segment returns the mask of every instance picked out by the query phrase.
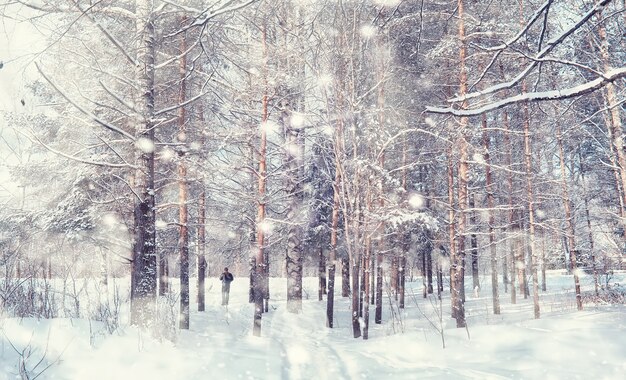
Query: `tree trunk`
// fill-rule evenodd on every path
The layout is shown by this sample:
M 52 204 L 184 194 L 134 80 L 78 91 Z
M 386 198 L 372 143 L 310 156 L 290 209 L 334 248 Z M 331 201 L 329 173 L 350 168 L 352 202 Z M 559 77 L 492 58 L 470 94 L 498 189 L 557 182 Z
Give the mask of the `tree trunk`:
M 429 250 L 428 243 L 425 243 L 420 256 L 421 256 L 421 262 L 422 292 L 423 298 L 427 298 L 428 292 L 427 282 L 426 267 L 426 259 L 427 251 Z
M 567 182 L 564 153 L 562 136 L 560 124 L 557 122 L 556 126 L 557 130 L 557 140 L 559 151 L 559 156 L 561 180 L 561 185 L 563 197 L 563 204 L 567 226 L 567 230 L 566 239 L 567 239 L 573 276 L 574 280 L 577 305 L 578 310 L 582 310 L 582 302 L 579 277 L 577 271 L 576 247 L 575 236 L 574 222 L 570 204 L 569 191 Z
M 257 239 L 257 250 L 255 259 L 256 269 L 253 278 L 255 307 L 253 321 L 253 332 L 254 336 L 261 336 L 262 316 L 264 305 L 264 299 L 265 247 L 265 233 L 264 229 L 265 225 L 266 207 L 266 186 L 267 166 L 266 162 L 267 142 L 267 132 L 265 126 L 268 119 L 268 104 L 269 100 L 267 78 L 267 68 L 264 66 L 264 84 L 262 100 L 262 110 L 260 136 L 259 161 L 258 178 L 258 189 L 257 200 L 258 204 L 256 221 L 257 229 L 256 237 Z M 262 34 L 263 56 L 267 58 L 267 33 L 266 26 L 263 24 Z
M 198 305 L 198 311 L 205 311 L 206 295 L 206 290 L 205 281 L 207 274 L 206 249 L 206 192 L 203 182 L 200 185 L 200 194 L 198 197 L 198 225 L 196 229 L 197 246 L 196 251 L 196 266 L 198 269 L 198 277 L 196 280 L 196 297 Z M 199 119 L 202 124 L 204 124 L 204 115 L 201 109 Z M 206 142 L 204 136 L 200 140 L 203 146 Z
M 249 303 L 254 303 L 256 302 L 255 293 L 255 285 L 256 267 L 257 269 L 256 261 L 256 257 L 250 257 L 249 264 Z
M 382 324 L 382 305 L 383 283 L 382 253 L 381 252 L 382 247 L 379 245 L 377 246 L 376 261 L 376 283 L 375 306 L 375 324 Z M 379 244 L 383 243 L 379 241 Z
M 497 255 L 497 251 L 495 233 L 495 211 L 493 182 L 491 173 L 490 150 L 490 140 L 487 128 L 487 118 L 484 114 L 482 118 L 483 140 L 483 146 L 484 150 L 483 157 L 485 164 L 485 180 L 486 184 L 488 216 L 489 232 L 489 240 L 491 267 L 492 297 L 494 314 L 500 314 L 500 305 L 498 289 L 498 278 Z
M 263 312 L 267 313 L 269 310 L 270 288 L 269 289 L 270 271 L 269 251 L 266 249 L 264 249 L 263 256 L 263 269 L 262 276 L 263 308 Z
M 300 313 L 302 309 L 302 242 L 303 238 L 301 214 L 303 193 L 302 189 L 302 168 L 304 149 L 301 135 L 303 131 L 292 126 L 291 120 L 292 114 L 287 104 L 281 114 L 281 122 L 286 137 L 285 146 L 287 174 L 287 191 L 289 199 L 287 218 L 289 225 L 287 241 L 286 261 L 287 279 L 287 310 L 292 313 Z
M 386 36 L 386 32 L 384 29 L 384 24 L 379 24 L 381 25 L 378 36 L 375 40 L 376 47 L 379 52 L 376 56 L 377 58 L 377 79 L 379 83 L 377 86 L 377 125 L 380 131 L 384 131 L 388 123 L 385 111 L 386 104 L 385 83 L 385 73 L 387 64 L 386 59 L 390 59 L 386 56 L 383 40 Z M 375 324 L 382 324 L 382 304 L 384 273 L 383 268 L 383 264 L 385 248 L 385 222 L 381 221 L 378 227 L 377 236 L 378 240 L 376 257 L 377 273 L 376 283 Z M 385 185 L 382 177 L 378 177 L 378 203 L 381 210 L 385 205 Z M 378 164 L 381 171 L 384 172 L 385 164 L 385 151 L 381 150 L 378 160 Z M 385 17 L 387 11 L 385 7 L 381 7 L 380 12 L 381 17 Z
M 400 278 L 399 279 L 399 308 L 404 309 L 405 307 L 405 294 L 406 272 L 406 255 L 401 255 L 399 265 L 400 266 L 399 271 Z M 432 292 L 432 283 L 431 285 L 431 294 Z
M 370 299 L 370 303 L 371 305 L 375 305 L 376 299 L 376 286 L 375 286 L 377 274 L 376 265 L 377 258 L 375 254 L 373 252 L 374 245 L 372 245 L 372 251 L 370 255 L 370 261 L 371 261 L 369 266 L 370 268 L 370 290 L 371 294 Z
M 545 228 L 540 229 L 541 233 L 542 247 L 541 256 L 542 254 L 541 261 L 542 280 L 541 284 L 542 292 L 543 292 L 547 291 L 546 274 L 546 257 L 545 236 Z
M 351 308 L 352 312 L 352 319 L 353 337 L 357 338 L 361 337 L 361 332 L 360 328 L 359 315 L 360 306 L 359 301 L 359 293 L 360 295 L 359 286 L 359 275 L 360 267 L 359 269 L 360 255 L 354 254 L 354 258 L 351 260 L 353 269 L 352 274 L 352 292 L 351 296 L 352 306 Z
M 620 112 L 621 107 L 616 106 L 619 102 L 615 85 L 612 81 L 605 86 L 607 105 L 609 109 L 610 117 L 610 127 L 612 131 L 612 141 L 614 145 L 616 154 L 620 180 L 619 184 L 621 188 L 622 219 L 621 223 L 626 232 L 626 221 L 623 208 L 626 204 L 626 153 L 624 150 L 623 129 Z M 600 22 L 598 26 L 598 33 L 600 40 L 600 51 L 603 64 L 603 68 L 605 72 L 609 72 L 612 68 L 610 62 L 609 44 L 606 34 L 606 28 L 604 22 Z
M 398 299 L 398 286 L 399 278 L 398 267 L 399 263 L 398 261 L 398 257 L 394 250 L 392 253 L 391 260 L 390 286 L 392 295 L 397 302 Z
M 179 253 L 180 277 L 180 294 L 179 329 L 189 329 L 190 304 L 189 287 L 189 240 L 187 194 L 188 190 L 187 177 L 187 170 L 185 162 L 185 151 L 183 147 L 179 152 L 178 172 L 179 198 L 179 239 L 178 243 Z M 184 104 L 186 100 L 186 79 L 187 70 L 186 54 L 183 54 L 180 59 L 179 67 L 180 79 L 179 104 Z M 184 106 L 178 107 L 178 141 L 183 144 L 186 142 L 186 110 Z M 186 43 L 186 39 L 183 33 L 181 41 L 181 52 L 187 51 Z M 185 24 L 185 17 L 181 23 Z
M 400 276 L 398 284 L 399 302 L 399 308 L 405 309 L 405 284 L 406 272 L 405 274 L 406 260 L 410 244 L 410 231 L 404 230 L 401 234 L 401 251 L 399 260 L 399 276 Z M 408 191 L 407 182 L 407 143 L 405 138 L 402 145 L 402 169 L 401 186 L 405 193 Z M 372 202 L 368 202 L 369 205 Z
M 324 253 L 324 249 L 321 247 L 319 248 L 318 265 L 318 276 L 319 280 L 318 289 L 318 300 L 323 302 L 323 295 L 327 294 L 326 285 L 327 287 L 326 278 L 326 265 Z
M 169 269 L 168 256 L 167 251 L 161 249 L 159 260 L 159 282 L 158 287 L 160 296 L 163 296 L 169 292 Z
M 511 285 L 511 300 L 514 305 L 515 303 L 515 293 L 514 284 L 515 270 L 514 266 L 515 262 L 513 258 L 512 251 L 511 237 L 509 233 L 513 225 L 513 178 L 511 170 L 512 158 L 512 147 L 510 139 L 510 127 L 509 123 L 508 112 L 504 110 L 503 115 L 503 128 L 504 126 L 503 141 L 506 149 L 505 162 L 506 168 L 508 169 L 507 176 L 507 183 L 508 205 L 509 209 L 508 216 L 508 224 L 506 230 L 507 247 L 502 261 L 503 263 L 503 280 L 505 292 L 508 291 L 507 287 L 509 282 L 507 265 L 510 260 L 512 264 L 511 271 L 511 277 L 510 281 Z M 500 65 L 500 71 L 503 76 L 504 70 L 502 63 Z
M 450 252 L 449 256 L 450 266 L 451 317 L 455 319 L 458 305 L 458 293 L 456 290 L 456 284 L 457 272 L 456 268 L 457 264 L 456 245 L 455 211 L 454 194 L 454 171 L 452 153 L 452 147 L 448 151 L 448 162 L 447 173 L 448 185 L 447 189 L 448 195 L 448 239 Z
M 327 308 L 327 327 L 333 328 L 334 293 L 335 283 L 335 277 L 337 257 L 338 229 L 339 215 L 339 183 L 341 179 L 339 167 L 338 158 L 336 157 L 335 177 L 333 187 L 333 205 L 331 219 L 331 227 L 330 248 L 328 265 L 328 285 Z M 340 132 L 336 131 L 337 135 Z
M 584 205 L 585 209 L 586 223 L 590 248 L 590 256 L 592 267 L 594 282 L 595 295 L 597 296 L 599 293 L 599 287 L 598 274 L 595 255 L 593 232 L 590 216 L 588 200 L 588 194 L 585 176 L 585 170 L 584 161 L 579 149 L 580 171 L 583 194 Z
M 197 245 L 197 269 L 198 273 L 197 278 L 197 297 L 198 311 L 205 311 L 205 289 L 206 291 L 205 283 L 207 264 L 205 256 L 206 252 L 206 226 L 205 228 L 206 220 L 206 193 L 202 184 L 202 189 L 199 197 L 198 210 Z
M 370 267 L 371 263 L 371 254 L 372 248 L 371 239 L 368 235 L 365 239 L 365 253 L 363 257 L 363 272 L 362 281 L 364 284 L 364 298 L 362 308 L 363 306 L 363 339 L 366 340 L 369 338 L 369 317 L 370 295 L 370 278 L 369 273 L 371 269 Z M 371 206 L 371 202 L 368 198 L 368 206 Z
M 435 244 L 431 243 L 430 248 L 427 252 L 426 260 L 427 284 L 427 290 L 429 294 L 433 294 L 433 276 L 432 253 L 434 249 L 434 245 Z M 404 260 L 403 269 L 404 271 L 406 268 L 406 256 L 402 259 Z M 404 278 L 401 279 L 404 280 Z
M 468 201 L 468 152 L 467 129 L 469 125 L 467 117 L 461 117 L 459 123 L 459 128 L 462 132 L 457 142 L 456 148 L 459 153 L 459 162 L 457 175 L 458 181 L 458 197 L 457 242 L 458 252 L 457 265 L 455 265 L 455 292 L 457 293 L 456 302 L 456 316 L 455 314 L 457 328 L 461 328 L 466 327 L 464 303 L 465 297 L 464 285 L 465 261 L 466 250 L 465 249 L 465 236 L 467 228 L 466 221 L 466 213 Z M 467 42 L 465 37 L 464 16 L 464 4 L 463 0 L 458 0 L 458 39 L 460 43 L 459 52 L 459 96 L 463 97 L 467 92 L 467 73 L 465 61 L 466 57 Z M 461 108 L 467 108 L 467 100 L 461 104 Z
M 475 207 L 475 197 L 473 193 L 469 197 L 470 219 L 471 226 L 473 231 L 470 237 L 471 253 L 472 278 L 473 280 L 473 290 L 477 295 L 480 290 L 479 272 L 478 251 L 477 236 L 475 230 L 478 226 L 477 225 Z
M 350 296 L 350 265 L 349 258 L 344 256 L 341 260 L 342 264 L 342 297 L 346 298 Z
M 155 56 L 154 27 L 150 3 L 146 0 L 136 0 L 136 30 L 138 37 L 136 84 L 139 92 L 136 101 L 137 112 L 138 116 L 136 134 L 138 145 L 136 161 L 138 168 L 135 173 L 134 184 L 134 192 L 137 196 L 134 209 L 134 228 L 132 253 L 131 284 L 131 324 L 145 328 L 152 327 L 156 313 L 157 271 L 156 249 L 154 168 L 154 130 L 153 126 L 154 104 L 154 78 Z
M 516 235 L 521 232 L 515 228 L 518 222 L 515 219 L 515 206 L 513 203 L 513 176 L 511 167 L 512 163 L 513 149 L 510 137 L 510 126 L 508 117 L 508 113 L 504 110 L 503 117 L 504 134 L 503 138 L 506 149 L 505 164 L 508 169 L 507 176 L 507 184 L 508 204 L 509 210 L 508 214 L 507 237 L 508 252 L 505 255 L 504 262 L 510 261 L 511 304 L 516 304 L 516 291 L 515 284 L 518 270 L 517 259 L 517 241 L 518 237 Z M 501 74 L 504 75 L 504 69 L 501 62 L 500 67 Z
M 535 245 L 535 232 L 534 209 L 533 183 L 532 176 L 533 172 L 532 167 L 532 154 L 530 136 L 530 124 L 529 107 L 526 101 L 523 105 L 523 111 L 524 119 L 523 123 L 525 163 L 527 186 L 528 210 L 528 224 L 530 252 L 530 262 L 532 277 L 533 287 L 534 319 L 540 318 L 539 293 L 537 266 L 537 261 Z M 525 81 L 522 85 L 522 93 L 526 92 Z

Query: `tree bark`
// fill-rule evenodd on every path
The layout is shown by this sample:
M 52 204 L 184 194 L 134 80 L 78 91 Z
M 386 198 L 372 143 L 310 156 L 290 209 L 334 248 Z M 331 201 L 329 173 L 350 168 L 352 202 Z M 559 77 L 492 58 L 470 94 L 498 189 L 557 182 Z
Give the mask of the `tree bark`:
M 257 200 L 258 204 L 256 221 L 257 229 L 256 237 L 257 239 L 257 250 L 255 259 L 256 269 L 253 277 L 254 287 L 254 296 L 255 304 L 253 322 L 253 336 L 261 336 L 262 320 L 262 315 L 264 307 L 264 301 L 265 247 L 265 233 L 264 229 L 265 225 L 266 207 L 266 187 L 267 165 L 266 161 L 267 143 L 267 132 L 265 126 L 268 119 L 268 106 L 269 98 L 267 85 L 267 68 L 264 66 L 264 85 L 262 99 L 262 104 L 258 175 L 258 187 Z M 267 57 L 267 32 L 266 25 L 263 25 L 262 34 L 263 57 Z
M 342 297 L 346 298 L 350 296 L 350 263 L 349 258 L 344 256 L 341 260 L 342 264 Z
M 289 199 L 287 218 L 289 225 L 287 241 L 286 261 L 287 279 L 287 310 L 292 313 L 300 313 L 302 310 L 302 242 L 303 238 L 302 223 L 300 216 L 302 205 L 302 199 L 303 195 L 302 188 L 302 167 L 304 151 L 302 135 L 303 131 L 292 127 L 290 121 L 292 115 L 288 104 L 282 113 L 281 118 L 286 137 L 286 164 L 288 172 L 287 185 L 287 191 Z
M 621 182 L 619 184 L 622 190 L 621 195 L 621 204 L 626 206 L 626 153 L 624 150 L 623 129 L 620 112 L 621 107 L 617 107 L 618 101 L 616 89 L 613 83 L 606 84 L 606 98 L 610 116 L 610 126 L 613 133 L 610 133 L 617 157 L 617 165 Z M 600 22 L 598 26 L 598 33 L 600 40 L 600 51 L 603 64 L 603 69 L 608 72 L 612 69 L 610 62 L 609 45 L 606 33 L 606 28 L 603 22 Z M 626 232 L 626 220 L 622 217 L 622 224 Z
M 359 309 L 360 311 L 359 296 L 360 293 L 359 288 L 359 270 L 360 272 L 359 264 L 361 255 L 354 253 L 352 261 L 352 292 L 351 296 L 352 304 L 351 311 L 352 309 L 352 319 L 353 337 L 357 338 L 361 337 L 361 332 L 359 318 Z
M 569 192 L 567 181 L 565 163 L 562 134 L 560 125 L 557 121 L 556 127 L 557 131 L 557 141 L 559 152 L 559 156 L 561 180 L 561 184 L 566 223 L 567 225 L 567 232 L 566 237 L 568 244 L 571 265 L 574 281 L 577 306 L 578 310 L 582 310 L 582 300 L 581 295 L 580 282 L 577 270 L 576 248 L 574 222 L 573 215 L 571 211 Z
M 454 194 L 454 171 L 452 155 L 452 147 L 448 151 L 447 183 L 448 201 L 448 240 L 450 251 L 449 258 L 450 266 L 451 316 L 452 318 L 456 318 L 457 307 L 458 303 L 458 293 L 456 290 L 456 284 L 457 272 L 456 268 L 457 264 L 456 245 L 455 211 Z
M 590 215 L 589 208 L 589 204 L 587 186 L 586 182 L 585 173 L 586 168 L 584 165 L 584 161 L 582 155 L 579 150 L 580 171 L 583 194 L 584 205 L 585 209 L 586 223 L 590 248 L 590 259 L 591 261 L 593 274 L 595 295 L 597 296 L 599 293 L 599 287 L 598 274 L 595 255 L 593 232 Z
M 540 313 L 538 284 L 537 261 L 535 243 L 534 199 L 532 173 L 533 175 L 532 165 L 532 154 L 530 136 L 530 119 L 528 102 L 523 103 L 523 113 L 524 117 L 523 126 L 524 141 L 525 163 L 527 186 L 528 210 L 528 221 L 530 253 L 530 262 L 533 286 L 533 293 L 534 315 L 535 319 L 540 318 Z M 525 81 L 522 86 L 522 92 L 525 93 L 526 88 Z
M 470 235 L 471 257 L 472 274 L 473 284 L 473 289 L 477 294 L 480 290 L 479 269 L 478 247 L 477 236 L 475 230 L 478 226 L 477 225 L 475 207 L 475 197 L 473 193 L 469 197 L 470 219 L 470 223 L 472 226 L 472 234 Z
M 336 153 L 335 164 L 335 177 L 333 185 L 333 205 L 331 219 L 331 228 L 330 247 L 328 264 L 328 285 L 327 308 L 327 327 L 333 328 L 334 312 L 334 299 L 335 277 L 337 257 L 338 230 L 339 216 L 339 191 L 340 187 L 339 183 L 341 180 L 337 151 Z M 341 131 L 335 131 L 336 135 L 343 132 Z M 341 129 L 341 122 L 337 129 Z M 337 149 L 339 149 L 338 144 L 335 144 Z M 335 136 L 338 140 L 341 137 Z
M 500 314 L 500 306 L 498 286 L 497 246 L 496 248 L 495 227 L 494 192 L 491 171 L 490 146 L 490 140 L 487 128 L 487 118 L 484 114 L 482 118 L 483 140 L 483 146 L 484 150 L 483 157 L 485 164 L 485 180 L 486 184 L 488 216 L 489 232 L 489 241 L 491 265 L 492 298 L 493 314 Z
M 135 173 L 134 184 L 134 191 L 136 195 L 134 211 L 134 228 L 132 254 L 131 283 L 131 324 L 144 328 L 152 328 L 156 313 L 157 273 L 156 247 L 154 169 L 154 130 L 153 126 L 154 104 L 155 33 L 150 3 L 146 0 L 136 0 L 136 6 L 135 13 L 136 17 L 137 49 L 136 59 L 138 63 L 135 75 L 138 92 L 136 99 L 137 119 L 135 135 L 139 144 L 136 159 L 138 168 Z
M 547 291 L 546 266 L 547 268 L 546 261 L 546 257 L 545 236 L 545 228 L 540 228 L 541 234 L 542 248 L 541 253 L 542 257 L 541 258 L 541 267 L 542 277 L 541 288 L 543 292 Z
M 381 254 L 382 246 L 381 248 L 382 241 L 379 241 L 377 245 L 376 260 L 376 282 L 375 305 L 375 324 L 382 324 L 382 305 L 383 283 L 382 252 Z
M 368 235 L 365 239 L 365 253 L 363 257 L 363 272 L 362 281 L 364 285 L 363 313 L 363 339 L 366 340 L 369 338 L 369 325 L 370 287 L 370 278 L 369 274 L 370 270 L 372 245 L 370 236 Z M 368 206 L 371 206 L 371 202 L 368 198 Z
M 187 201 L 188 197 L 187 170 L 185 162 L 185 150 L 184 146 L 179 152 L 178 173 L 179 197 L 179 239 L 178 243 L 179 253 L 180 277 L 180 294 L 179 329 L 189 329 L 190 308 L 189 281 L 189 241 L 188 218 L 188 208 Z M 185 103 L 186 99 L 186 86 L 187 64 L 186 53 L 180 57 L 179 67 L 180 81 L 179 97 L 178 101 L 181 105 Z M 183 144 L 186 140 L 186 110 L 184 106 L 178 107 L 178 141 Z M 186 42 L 186 38 L 183 33 L 180 50 L 184 53 L 187 49 Z M 184 16 L 181 24 L 185 23 L 186 18 Z
M 466 223 L 466 213 L 468 201 L 468 152 L 467 129 L 469 125 L 467 117 L 461 117 L 459 127 L 461 135 L 457 142 L 457 148 L 459 152 L 459 162 L 457 175 L 458 179 L 458 212 L 457 233 L 458 261 L 455 269 L 456 283 L 455 290 L 458 295 L 457 299 L 456 324 L 457 328 L 461 328 L 466 327 L 464 303 L 465 297 L 464 285 L 465 257 L 466 253 L 465 248 L 465 236 L 467 228 Z M 457 0 L 458 12 L 458 38 L 460 43 L 459 52 L 459 81 L 459 96 L 464 96 L 467 92 L 467 83 L 466 56 L 467 42 L 465 37 L 464 14 L 464 0 Z M 462 109 L 467 108 L 467 100 L 460 105 Z
M 508 285 L 509 281 L 508 276 L 508 263 L 512 257 L 511 237 L 509 232 L 512 227 L 513 203 L 513 179 L 511 171 L 512 149 L 510 138 L 510 127 L 509 123 L 508 112 L 504 110 L 503 115 L 503 124 L 504 130 L 503 137 L 503 141 L 506 150 L 505 159 L 505 164 L 508 170 L 507 175 L 507 182 L 508 205 L 509 209 L 508 214 L 508 224 L 506 229 L 507 237 L 506 236 L 507 245 L 504 256 L 502 260 L 503 272 L 503 281 L 505 293 L 508 292 Z M 515 304 L 514 274 L 514 267 L 512 267 L 511 272 L 512 276 L 511 281 L 512 292 L 511 297 L 512 303 Z M 503 76 L 504 70 L 503 65 L 500 63 L 500 71 Z M 511 260 L 513 264 L 514 266 L 514 260 Z
M 206 252 L 206 226 L 205 228 L 206 220 L 206 193 L 204 189 L 204 185 L 201 185 L 202 189 L 199 197 L 198 208 L 197 247 L 197 268 L 198 273 L 197 280 L 197 299 L 198 311 L 205 311 L 205 289 L 206 291 L 205 283 L 207 264 L 205 256 Z
M 323 302 L 323 295 L 327 294 L 327 290 L 326 288 L 327 284 L 326 279 L 326 262 L 324 254 L 324 250 L 321 246 L 319 249 L 318 264 L 318 276 L 319 280 L 318 285 L 318 300 Z

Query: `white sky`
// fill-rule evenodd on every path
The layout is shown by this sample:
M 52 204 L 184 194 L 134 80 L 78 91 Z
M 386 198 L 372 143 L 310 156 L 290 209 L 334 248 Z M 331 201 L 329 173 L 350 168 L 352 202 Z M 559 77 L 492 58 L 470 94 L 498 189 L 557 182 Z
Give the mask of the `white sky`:
M 6 7 L 4 15 L 0 19 L 0 62 L 3 62 L 3 67 L 0 71 L 0 111 L 23 111 L 24 109 L 19 101 L 27 95 L 24 88 L 25 78 L 32 75 L 33 70 L 32 63 L 36 53 L 44 47 L 46 42 L 42 32 L 27 21 L 18 21 L 26 12 L 23 7 Z
M 46 42 L 42 33 L 27 21 L 17 21 L 27 13 L 23 7 L 13 7 L 3 8 L 3 14 L 0 18 L 0 60 L 3 64 L 0 74 L 0 132 L 2 139 L 0 143 L 0 199 L 5 202 L 7 197 L 12 198 L 19 198 L 17 184 L 12 182 L 9 173 L 9 167 L 14 158 L 6 144 L 14 134 L 10 131 L 5 130 L 5 122 L 2 116 L 3 111 L 10 112 L 30 112 L 32 105 L 25 86 L 28 77 L 33 78 L 34 70 L 32 63 L 37 51 L 42 49 Z M 25 99 L 27 106 L 22 106 L 20 99 Z

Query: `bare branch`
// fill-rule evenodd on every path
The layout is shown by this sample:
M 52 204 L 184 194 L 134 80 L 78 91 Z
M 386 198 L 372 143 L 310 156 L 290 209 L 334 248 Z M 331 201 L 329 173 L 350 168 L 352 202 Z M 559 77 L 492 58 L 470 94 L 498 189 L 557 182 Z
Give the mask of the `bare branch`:
M 461 96 L 450 99 L 447 102 L 454 103 L 463 102 L 467 100 L 509 89 L 521 82 L 540 62 L 539 60 L 545 57 L 555 48 L 568 37 L 577 30 L 596 14 L 602 11 L 605 5 L 609 4 L 613 0 L 599 0 L 595 5 L 572 26 L 556 37 L 546 43 L 546 47 L 541 50 L 533 59 L 533 60 L 526 68 L 510 81 L 491 86 L 483 90 L 477 91 Z M 495 61 L 495 56 L 489 66 Z M 501 54 L 499 51 L 496 55 Z
M 90 118 L 95 122 L 100 125 L 109 130 L 119 134 L 133 141 L 135 140 L 135 137 L 129 133 L 109 123 L 90 112 L 79 105 L 71 99 L 43 72 L 38 63 L 35 62 L 35 66 L 44 79 L 64 98 L 76 108 L 81 112 Z
M 116 168 L 132 168 L 136 169 L 136 167 L 127 163 L 122 163 L 122 164 L 102 162 L 94 161 L 80 158 L 60 151 L 53 148 L 46 144 L 42 141 L 36 136 L 32 135 L 28 135 L 22 131 L 16 130 L 16 132 L 21 134 L 30 140 L 39 144 L 52 153 L 74 161 L 79 162 L 85 164 L 103 167 Z
M 165 113 L 178 109 L 187 105 L 199 99 L 209 93 L 209 91 L 205 91 L 207 92 L 202 92 L 199 94 L 182 103 L 171 106 L 155 112 L 153 116 L 158 116 Z M 209 78 L 202 87 L 204 88 L 211 78 Z
M 80 12 L 84 15 L 92 22 L 96 25 L 96 26 L 106 37 L 124 56 L 131 64 L 135 66 L 139 63 L 131 56 L 116 38 L 112 35 L 96 20 L 92 16 L 87 13 L 94 6 L 90 6 L 88 9 L 83 10 L 76 0 L 72 0 L 73 3 Z

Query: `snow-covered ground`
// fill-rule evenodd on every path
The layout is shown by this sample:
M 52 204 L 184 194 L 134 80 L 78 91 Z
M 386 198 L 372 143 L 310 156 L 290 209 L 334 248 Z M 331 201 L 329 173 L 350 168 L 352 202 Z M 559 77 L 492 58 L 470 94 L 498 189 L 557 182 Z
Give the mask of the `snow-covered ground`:
M 443 298 L 445 350 L 437 327 L 441 325 L 436 313 L 439 307 L 435 297 L 423 299 L 421 280 L 409 284 L 405 310 L 398 311 L 395 302 L 386 297 L 383 324 L 371 323 L 369 340 L 352 339 L 348 299 L 336 296 L 335 329 L 325 328 L 325 302 L 317 301 L 317 278 L 305 278 L 303 313 L 296 315 L 288 313 L 285 306 L 286 283 L 285 279 L 271 279 L 270 312 L 263 315 L 262 338 L 251 335 L 253 308 L 247 301 L 248 280 L 238 277 L 233 284 L 228 308 L 221 306 L 219 285 L 216 279 L 208 280 L 207 308 L 205 312 L 192 311 L 190 331 L 180 331 L 175 343 L 155 340 L 127 326 L 127 320 L 113 336 L 102 332 L 102 324 L 82 319 L 64 319 L 44 320 L 6 318 L 1 321 L 0 354 L 0 379 L 19 379 L 20 352 L 24 353 L 26 368 L 30 370 L 31 378 L 43 371 L 37 379 L 127 379 L 138 380 L 187 379 L 560 379 L 623 379 L 626 372 L 626 308 L 622 305 L 585 305 L 585 311 L 576 312 L 570 276 L 552 273 L 548 276 L 548 292 L 541 293 L 542 318 L 533 320 L 532 299 L 519 299 L 517 305 L 511 305 L 509 294 L 501 294 L 502 314 L 495 317 L 491 312 L 491 298 L 486 290 L 481 298 L 468 291 L 467 302 L 468 329 L 457 329 L 453 320 L 449 318 L 449 300 Z M 483 289 L 490 289 L 488 278 L 483 277 Z M 583 277 L 585 288 L 590 289 L 590 277 Z M 623 281 L 624 274 L 613 279 Z

